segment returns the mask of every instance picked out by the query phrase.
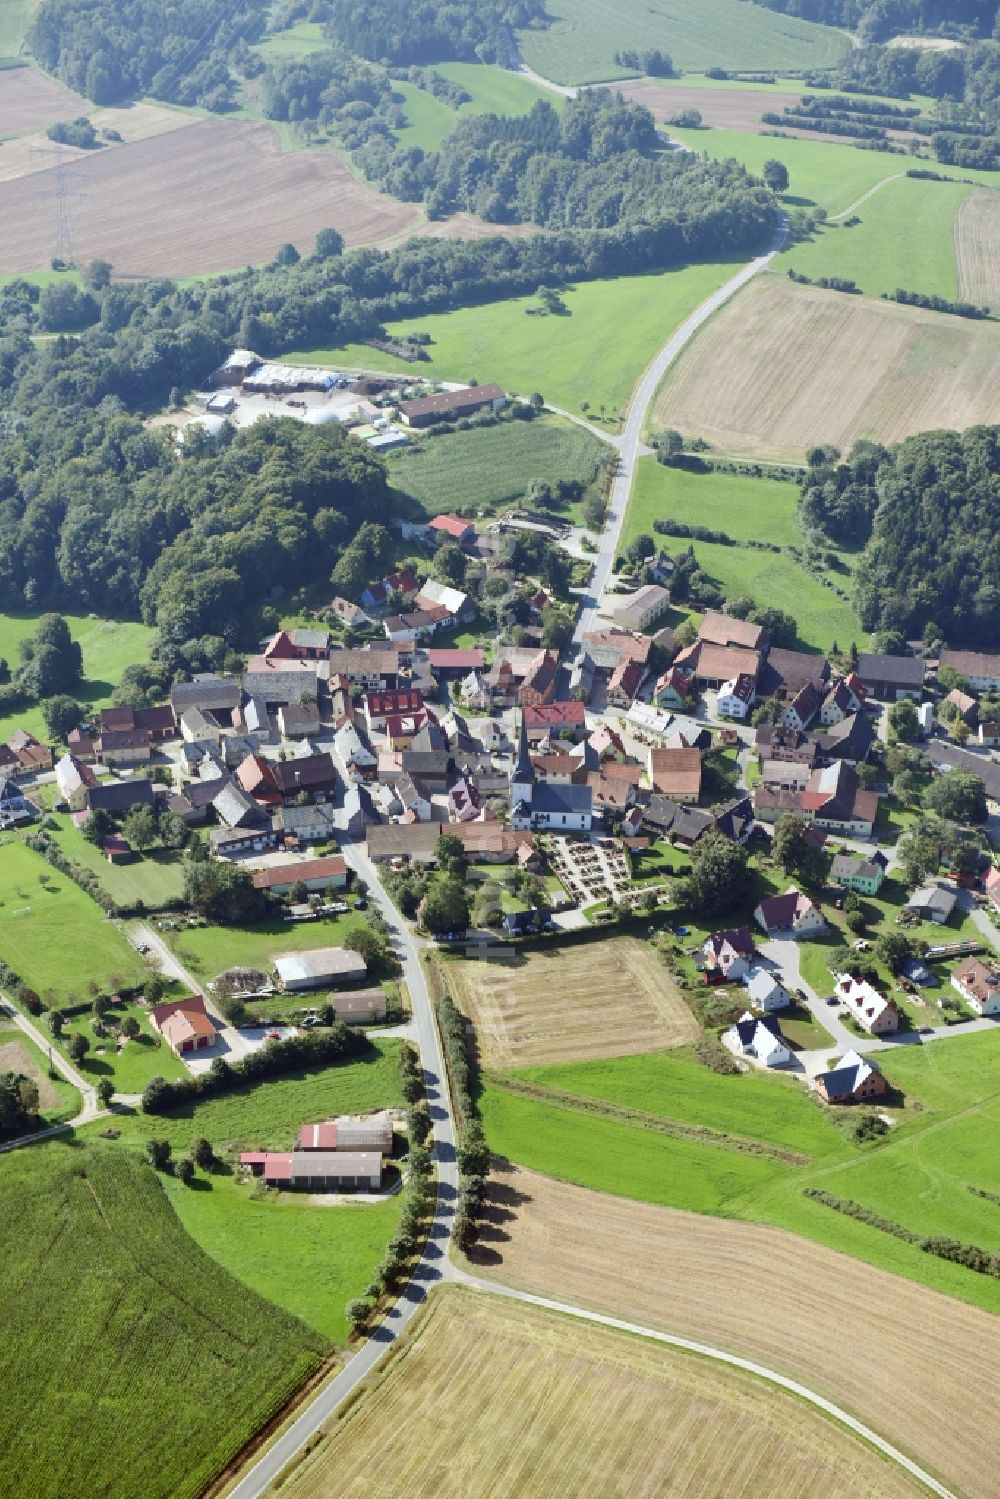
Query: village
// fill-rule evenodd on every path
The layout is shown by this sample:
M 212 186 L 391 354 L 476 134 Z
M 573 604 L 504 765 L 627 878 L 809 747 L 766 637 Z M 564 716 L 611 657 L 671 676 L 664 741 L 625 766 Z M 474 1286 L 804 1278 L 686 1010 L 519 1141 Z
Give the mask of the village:
M 0 822 L 87 879 L 112 916 L 130 916 L 129 940 L 185 992 L 148 1003 L 143 1021 L 192 1072 L 334 1020 L 357 1026 L 406 1025 L 394 957 L 370 926 L 368 879 L 379 880 L 423 940 L 488 960 L 525 944 L 560 943 L 599 927 L 641 933 L 713 996 L 718 1037 L 740 1066 L 788 1069 L 830 1105 L 874 1100 L 892 1090 L 879 1061 L 892 1044 L 930 1041 L 991 1024 L 1000 1013 L 1000 879 L 983 832 L 997 813 L 1000 658 L 946 650 L 933 662 L 917 654 L 856 654 L 838 661 L 772 644 L 766 626 L 719 611 L 676 611 L 670 598 L 674 560 L 660 551 L 601 595 L 599 614 L 579 612 L 584 590 L 547 562 L 559 539 L 534 537 L 525 559 L 488 525 L 447 512 L 400 526 L 401 565 L 275 631 L 237 674 L 202 674 L 174 683 L 167 701 L 108 708 L 68 733 L 64 749 L 18 731 L 0 749 Z M 180 861 L 183 845 L 217 872 L 199 913 L 171 885 L 172 900 L 159 901 L 144 872 Z M 953 847 L 915 850 L 923 799 L 937 783 L 968 795 L 971 774 L 977 805 L 949 813 Z M 225 968 L 184 967 L 185 932 L 204 924 L 235 927 Z M 720 840 L 738 850 L 737 867 L 699 895 L 692 871 Z M 431 417 L 452 402 L 503 400 L 487 388 L 432 397 Z M 238 914 L 237 887 L 271 932 L 263 941 Z M 341 1175 L 375 1182 L 369 1156 L 354 1150 Z M 264 1180 L 294 1186 L 285 1156 Z M 253 361 L 242 389 L 270 369 Z

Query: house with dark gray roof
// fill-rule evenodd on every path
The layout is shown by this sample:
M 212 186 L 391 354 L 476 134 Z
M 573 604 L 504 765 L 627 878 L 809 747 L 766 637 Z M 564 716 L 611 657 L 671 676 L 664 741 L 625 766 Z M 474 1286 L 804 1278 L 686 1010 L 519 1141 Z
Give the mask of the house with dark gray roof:
M 125 814 L 134 806 L 152 807 L 155 803 L 155 795 L 151 783 L 142 776 L 128 781 L 105 781 L 87 789 L 87 807 L 89 811 L 102 810 L 114 816 Z
M 925 673 L 925 663 L 921 657 L 873 653 L 860 654 L 856 673 L 869 695 L 881 701 L 892 702 L 908 697 L 919 701 L 922 693 Z
M 191 681 L 175 684 L 170 690 L 170 704 L 177 722 L 188 709 L 197 708 L 204 712 L 228 715 L 228 722 L 232 722 L 232 715 L 239 705 L 240 697 L 239 684 L 233 679 L 207 674 L 198 674 Z

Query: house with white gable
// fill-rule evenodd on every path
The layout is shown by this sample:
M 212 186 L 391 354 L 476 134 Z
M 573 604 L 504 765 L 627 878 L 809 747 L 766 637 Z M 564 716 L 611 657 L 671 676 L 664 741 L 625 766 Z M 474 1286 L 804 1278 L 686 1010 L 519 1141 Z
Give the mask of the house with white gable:
M 746 974 L 745 981 L 750 1001 L 755 1008 L 767 1014 L 788 1008 L 792 1003 L 792 997 L 789 992 L 772 971 L 761 967 L 754 967 Z
M 723 717 L 742 721 L 747 718 L 754 704 L 756 696 L 756 681 L 749 673 L 741 673 L 723 683 L 718 690 L 716 705 L 718 714 Z
M 826 931 L 826 923 L 824 917 L 811 899 L 793 886 L 784 894 L 764 899 L 757 906 L 754 913 L 755 920 L 769 936 L 780 934 L 795 938 L 806 937 Z
M 989 966 L 976 957 L 969 957 L 956 968 L 951 977 L 951 983 L 960 995 L 980 1017 L 1000 1016 L 1000 973 L 996 965 Z
M 792 1060 L 792 1053 L 783 1036 L 778 1022 L 770 1016 L 758 1017 L 746 1011 L 735 1024 L 722 1034 L 721 1041 L 734 1056 L 748 1058 L 767 1068 L 787 1066 Z
M 894 1001 L 886 998 L 867 981 L 857 979 L 849 974 L 837 975 L 835 990 L 838 1001 L 843 1004 L 861 1027 L 872 1035 L 893 1034 L 899 1029 L 900 1013 Z

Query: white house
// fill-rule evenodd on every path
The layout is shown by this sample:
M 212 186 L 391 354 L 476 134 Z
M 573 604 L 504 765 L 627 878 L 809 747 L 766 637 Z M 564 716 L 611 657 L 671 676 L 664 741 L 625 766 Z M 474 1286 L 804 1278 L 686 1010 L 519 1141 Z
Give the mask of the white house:
M 809 936 L 826 930 L 826 921 L 811 899 L 794 887 L 790 887 L 784 894 L 762 900 L 754 911 L 755 920 L 769 936 L 779 932 L 796 938 Z
M 893 1033 L 898 1030 L 900 1015 L 895 1002 L 887 999 L 865 980 L 859 980 L 848 974 L 837 975 L 835 992 L 837 998 L 848 1010 L 861 1027 L 873 1035 Z
M 755 701 L 756 685 L 754 678 L 746 673 L 742 673 L 723 683 L 718 690 L 716 706 L 719 716 L 740 720 L 746 719 Z
M 781 1032 L 779 1023 L 770 1016 L 758 1017 L 746 1011 L 735 1024 L 722 1034 L 722 1043 L 735 1055 L 749 1058 L 768 1068 L 786 1066 L 792 1061 L 792 1054 Z
M 781 982 L 769 970 L 756 966 L 747 973 L 745 980 L 750 1000 L 756 1009 L 769 1013 L 788 1008 L 792 1002 L 791 995 Z
M 469 596 L 461 590 L 434 579 L 428 579 L 422 584 L 414 602 L 416 608 L 430 610 L 437 606 L 444 607 L 452 617 L 458 619 L 463 618 L 469 611 Z
M 334 737 L 334 743 L 336 751 L 347 770 L 362 773 L 376 769 L 378 762 L 377 757 L 371 747 L 366 743 L 353 723 L 347 722 L 338 729 Z
M 991 968 L 975 957 L 969 957 L 951 975 L 951 984 L 978 1015 L 984 1017 L 1000 1015 L 1000 974 L 996 967 Z

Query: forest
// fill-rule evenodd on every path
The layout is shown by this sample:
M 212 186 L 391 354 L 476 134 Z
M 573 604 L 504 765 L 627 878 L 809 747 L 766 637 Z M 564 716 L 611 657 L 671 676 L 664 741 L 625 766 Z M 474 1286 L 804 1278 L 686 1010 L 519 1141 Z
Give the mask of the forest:
M 914 33 L 939 34 L 967 39 L 991 36 L 996 24 L 997 0 L 754 0 L 767 8 L 815 22 L 859 31 L 865 42 L 882 42 L 893 36 Z
M 395 64 L 425 63 L 453 59 L 508 64 L 511 51 L 510 29 L 545 22 L 544 0 L 369 0 L 362 6 L 355 0 L 331 0 L 328 33 L 363 58 Z
M 868 631 L 987 648 L 1000 644 L 1000 427 L 979 426 L 960 433 L 937 431 L 910 437 L 892 451 L 869 442 L 858 443 L 843 463 L 817 449 L 803 485 L 800 517 L 805 528 L 820 531 L 841 546 L 863 547 L 855 575 L 855 600 L 862 624 Z

